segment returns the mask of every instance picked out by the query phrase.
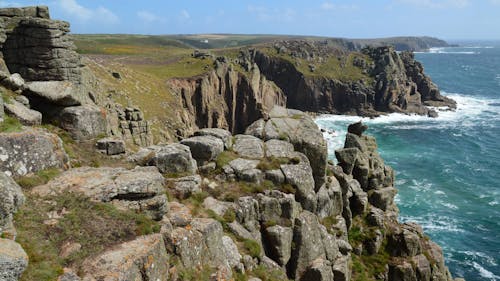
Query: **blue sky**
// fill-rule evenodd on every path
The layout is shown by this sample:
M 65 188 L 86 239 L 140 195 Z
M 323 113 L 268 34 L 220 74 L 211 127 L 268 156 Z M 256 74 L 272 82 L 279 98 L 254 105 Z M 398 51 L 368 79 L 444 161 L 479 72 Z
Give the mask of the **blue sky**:
M 426 35 L 449 39 L 500 39 L 500 0 L 349 0 L 291 0 L 285 1 L 271 0 L 267 1 L 255 0 L 182 0 L 142 0 L 39 0 L 33 1 L 13 0 L 0 2 L 0 7 L 42 4 L 50 6 L 52 18 L 70 21 L 73 33 L 115 33 L 160 34 L 227 33 L 262 34 L 289 34 L 357 38 L 368 38 L 407 35 Z

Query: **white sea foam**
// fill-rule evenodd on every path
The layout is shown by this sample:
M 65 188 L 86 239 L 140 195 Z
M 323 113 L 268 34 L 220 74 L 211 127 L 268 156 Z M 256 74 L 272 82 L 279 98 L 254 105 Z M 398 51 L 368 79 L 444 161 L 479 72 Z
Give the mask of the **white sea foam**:
M 415 222 L 421 225 L 426 232 L 433 233 L 440 233 L 438 232 L 444 233 L 448 232 L 449 233 L 461 233 L 465 232 L 463 229 L 459 228 L 460 222 L 452 217 L 442 216 L 435 216 L 431 214 L 417 217 L 411 216 L 405 216 L 401 215 L 399 219 L 403 222 Z
M 456 51 L 452 50 L 457 48 L 455 48 L 430 48 L 428 52 L 426 53 L 437 54 L 466 54 L 470 55 L 479 54 L 481 53 L 477 51 Z
M 487 278 L 494 281 L 500 280 L 500 277 L 489 271 L 482 266 L 476 262 L 472 262 L 473 267 L 477 270 L 482 277 Z
M 463 254 L 464 254 L 473 258 L 480 258 L 486 261 L 489 265 L 493 266 L 497 266 L 497 263 L 494 258 L 482 252 L 477 251 L 473 251 L 467 250 L 469 251 L 458 251 Z

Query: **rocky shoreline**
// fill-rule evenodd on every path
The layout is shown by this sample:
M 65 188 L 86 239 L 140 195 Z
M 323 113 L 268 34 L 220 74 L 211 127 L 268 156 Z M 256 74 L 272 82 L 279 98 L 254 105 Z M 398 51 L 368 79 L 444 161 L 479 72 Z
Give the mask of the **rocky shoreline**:
M 154 141 L 150 123 L 141 109 L 132 105 L 124 107 L 98 91 L 99 80 L 81 61 L 68 35 L 70 24 L 49 19 L 48 7 L 0 9 L 0 28 L 3 32 L 0 113 L 0 280 L 57 280 L 61 281 L 122 280 L 312 280 L 338 281 L 347 280 L 453 280 L 445 264 L 441 248 L 427 237 L 418 224 L 398 222 L 398 209 L 395 203 L 394 172 L 378 154 L 376 140 L 364 133 L 368 128 L 360 123 L 349 125 L 344 147 L 335 152 L 338 164 L 328 161 L 327 146 L 320 130 L 308 114 L 285 106 L 318 112 L 353 113 L 368 115 L 384 112 L 400 112 L 433 115 L 426 106 L 441 104 L 452 106 L 453 102 L 442 97 L 410 53 L 398 54 L 391 48 L 365 49 L 363 56 L 369 56 L 375 63 L 357 62 L 374 81 L 377 89 L 353 87 L 343 94 L 355 93 L 357 102 L 338 103 L 338 93 L 329 92 L 327 85 L 340 85 L 336 79 L 307 77 L 286 60 L 257 50 L 242 51 L 236 62 L 223 57 L 215 59 L 215 68 L 198 77 L 171 79 L 167 82 L 183 103 L 185 131 L 178 131 L 179 142 L 163 143 Z M 293 91 L 283 86 L 285 76 L 302 85 L 304 91 Z M 291 46 L 275 45 L 283 53 L 295 52 Z M 45 43 L 43 50 L 30 45 L 38 40 Z M 312 61 L 319 61 L 318 53 L 308 52 Z M 32 55 L 43 51 L 42 55 L 26 61 Z M 277 74 L 276 67 L 283 67 L 284 73 Z M 320 53 L 332 51 L 317 46 Z M 40 29 L 34 37 L 31 27 Z M 49 68 L 37 69 L 34 65 L 43 65 Z M 30 56 L 18 56 L 21 50 Z M 311 103 L 301 103 L 305 97 Z

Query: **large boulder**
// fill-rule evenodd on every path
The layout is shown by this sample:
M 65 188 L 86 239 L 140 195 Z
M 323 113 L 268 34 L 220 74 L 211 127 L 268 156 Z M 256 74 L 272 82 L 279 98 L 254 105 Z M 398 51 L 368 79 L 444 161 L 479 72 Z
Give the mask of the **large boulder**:
M 314 190 L 314 180 L 312 171 L 310 166 L 305 164 L 288 164 L 284 165 L 281 165 L 281 169 L 285 177 L 285 182 L 293 186 L 295 192 L 296 200 L 301 203 L 303 208 L 310 211 L 314 212 L 316 208 L 317 202 L 316 196 Z
M 319 258 L 333 262 L 338 257 L 338 247 L 334 238 L 326 232 L 323 226 L 320 225 L 317 216 L 307 211 L 303 211 L 295 221 L 295 224 L 293 232 L 293 241 L 294 247 L 292 251 L 291 258 L 287 266 L 288 274 L 291 277 L 296 280 L 301 280 L 300 278 L 305 274 L 308 268 L 313 262 L 315 260 Z
M 229 245 L 227 238 L 223 238 L 224 234 L 221 224 L 213 219 L 197 218 L 191 221 L 190 227 L 178 227 L 169 232 L 164 233 L 167 250 L 177 255 L 185 268 L 196 268 L 206 266 L 218 269 L 219 274 L 223 275 L 224 280 L 228 280 L 232 277 L 231 268 L 240 262 L 233 260 L 237 255 L 234 251 L 234 245 Z
M 278 225 L 272 226 L 265 229 L 264 236 L 265 237 L 264 242 L 266 246 L 266 254 L 270 257 L 281 266 L 285 266 L 288 262 L 291 256 L 291 252 L 293 233 L 292 229 L 289 227 L 285 227 Z
M 131 157 L 132 161 L 139 165 L 143 165 L 156 166 L 162 173 L 169 174 L 194 174 L 197 170 L 197 163 L 193 158 L 189 147 L 178 143 L 166 145 L 158 145 L 152 146 L 142 149 L 137 153 Z
M 121 244 L 101 254 L 97 257 L 92 257 L 87 259 L 83 263 L 84 280 L 136 280 L 140 281 L 153 280 L 157 281 L 164 280 L 168 280 L 169 256 L 165 248 L 165 245 L 161 234 L 155 234 L 147 236 L 142 236 L 132 241 Z
M 188 176 L 179 178 L 167 179 L 170 184 L 173 192 L 176 197 L 180 199 L 185 199 L 189 197 L 193 194 L 201 191 L 201 176 L 197 175 Z
M 6 113 L 11 116 L 19 120 L 21 124 L 29 126 L 38 125 L 42 124 L 42 115 L 40 112 L 30 109 L 23 104 L 15 100 L 11 100 L 11 102 L 4 105 Z
M 199 166 L 202 166 L 204 163 L 215 160 L 222 151 L 224 151 L 224 144 L 222 140 L 218 138 L 213 136 L 208 135 L 206 136 L 197 136 L 185 139 L 181 141 L 181 144 L 188 146 L 194 159 L 196 159 Z
M 68 81 L 35 81 L 26 83 L 26 91 L 23 93 L 32 99 L 39 100 L 52 104 L 63 106 L 77 106 L 83 103 L 77 94 L 76 96 L 74 84 Z
M 84 105 L 80 106 L 65 107 L 60 113 L 59 118 L 59 124 L 63 129 L 67 130 L 74 139 L 83 141 L 93 139 L 106 134 L 107 130 L 105 111 L 96 106 L 90 105 Z
M 0 238 L 0 280 L 9 281 L 17 281 L 26 268 L 28 264 L 28 257 L 26 253 L 20 245 L 12 240 Z
M 342 193 L 339 181 L 334 177 L 328 177 L 327 181 L 320 189 L 317 193 L 317 206 L 316 213 L 318 217 L 322 219 L 328 217 L 340 215 L 342 212 L 343 206 Z
M 327 157 L 327 146 L 322 134 L 312 118 L 300 111 L 288 109 L 276 106 L 269 113 L 269 119 L 265 120 L 261 119 L 256 121 L 248 127 L 245 133 L 265 140 L 276 139 L 286 140 L 293 144 L 295 150 L 304 153 L 308 158 L 312 168 L 316 191 L 322 186 L 325 180 Z
M 42 129 L 31 128 L 26 129 L 21 132 L 11 133 L 0 133 L 0 170 L 7 171 L 8 175 L 23 176 L 30 173 L 34 173 L 51 168 L 67 168 L 69 159 L 63 147 L 63 143 L 59 137 Z
M 264 158 L 264 145 L 263 141 L 255 137 L 247 135 L 235 135 L 235 141 L 233 145 L 233 150 L 237 153 L 242 157 L 249 158 Z
M 24 203 L 24 199 L 25 199 L 20 186 L 11 178 L 4 173 L 0 171 L 0 235 L 5 231 L 9 231 L 12 227 L 12 216 L 20 207 Z
M 80 193 L 96 201 L 107 202 L 112 202 L 119 206 L 147 213 L 154 219 L 160 220 L 165 213 L 167 206 L 167 202 L 163 187 L 164 181 L 163 177 L 155 167 L 137 167 L 131 170 L 123 168 L 107 168 L 109 167 L 97 168 L 83 167 L 67 171 L 44 185 L 38 186 L 33 189 L 33 192 L 41 196 L 54 195 L 67 191 Z
M 212 136 L 218 138 L 223 141 L 225 150 L 226 149 L 230 149 L 231 148 L 233 143 L 232 138 L 232 133 L 228 131 L 223 129 L 217 128 L 204 128 L 194 133 L 194 136 Z
M 126 152 L 125 143 L 123 140 L 115 138 L 105 138 L 97 141 L 96 145 L 98 150 L 99 150 L 108 155 L 115 155 L 122 154 Z

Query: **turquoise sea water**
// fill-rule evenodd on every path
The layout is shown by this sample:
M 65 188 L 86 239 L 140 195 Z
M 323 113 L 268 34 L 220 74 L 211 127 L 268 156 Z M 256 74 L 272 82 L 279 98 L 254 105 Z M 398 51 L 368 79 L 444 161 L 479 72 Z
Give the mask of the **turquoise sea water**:
M 468 280 L 500 280 L 500 42 L 461 42 L 462 47 L 433 49 L 429 52 L 416 54 L 416 58 L 423 63 L 426 72 L 440 88 L 443 94 L 458 101 L 458 109 L 454 112 L 444 111 L 435 119 L 425 117 L 394 114 L 364 121 L 369 127 L 368 134 L 376 136 L 383 159 L 397 171 L 396 186 L 399 190 L 396 200 L 400 210 L 400 221 L 417 221 L 432 239 L 442 246 L 447 264 L 454 277 L 464 277 Z M 325 133 L 329 146 L 330 157 L 334 158 L 334 150 L 342 146 L 347 125 L 363 118 L 344 116 L 325 116 L 318 117 L 317 122 L 320 127 L 336 130 L 337 136 Z

